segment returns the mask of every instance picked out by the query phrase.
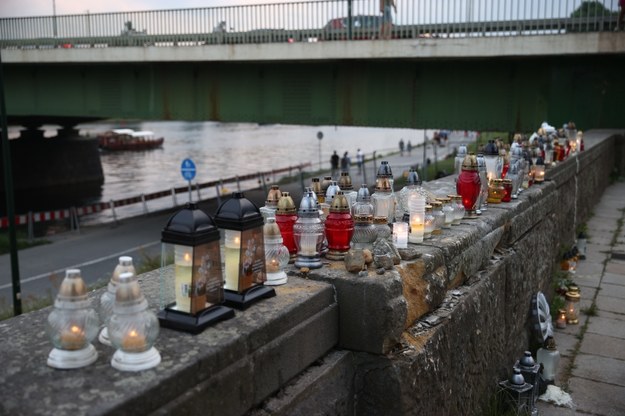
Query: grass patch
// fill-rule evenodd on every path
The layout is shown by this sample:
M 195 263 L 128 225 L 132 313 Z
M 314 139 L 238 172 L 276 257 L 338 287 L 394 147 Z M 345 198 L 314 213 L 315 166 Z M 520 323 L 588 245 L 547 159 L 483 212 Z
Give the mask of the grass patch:
M 29 240 L 25 232 L 21 231 L 18 231 L 16 236 L 17 242 L 17 249 L 20 250 L 44 244 L 51 243 L 47 240 L 43 239 L 34 239 L 30 241 Z M 0 254 L 4 254 L 9 253 L 10 249 L 9 236 L 8 230 L 3 230 L 0 234 Z
M 581 312 L 588 316 L 598 316 L 598 310 L 597 306 L 595 302 L 593 302 L 589 307 L 581 309 Z

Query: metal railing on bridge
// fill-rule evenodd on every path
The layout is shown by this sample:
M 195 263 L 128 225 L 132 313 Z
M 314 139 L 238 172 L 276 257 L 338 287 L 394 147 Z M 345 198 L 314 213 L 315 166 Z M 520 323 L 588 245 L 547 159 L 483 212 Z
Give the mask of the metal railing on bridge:
M 79 48 L 133 46 L 187 46 L 221 44 L 231 44 L 373 39 L 387 36 L 394 39 L 540 35 L 612 30 L 616 24 L 619 0 L 444 0 L 395 0 L 398 9 L 393 10 L 389 33 L 385 30 L 385 17 L 379 8 L 380 0 L 323 0 L 221 7 L 87 14 L 8 18 L 0 19 L 0 48 Z

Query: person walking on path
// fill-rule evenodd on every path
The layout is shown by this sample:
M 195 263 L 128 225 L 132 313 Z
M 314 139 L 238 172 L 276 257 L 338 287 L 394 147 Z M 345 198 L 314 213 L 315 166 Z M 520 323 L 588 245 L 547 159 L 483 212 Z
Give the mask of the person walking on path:
M 335 149 L 334 152 L 331 157 L 331 171 L 332 177 L 336 177 L 338 175 L 339 163 L 339 157 Z
M 402 137 L 399 142 L 400 156 L 403 156 L 404 150 L 404 142 Z
M 412 146 L 411 141 L 408 141 L 407 146 L 407 151 L 409 156 L 411 156 Z
M 395 0 L 380 0 L 380 11 L 382 14 L 382 22 L 380 30 L 380 39 L 391 39 L 392 26 L 393 18 L 391 9 L 392 7 L 397 14 L 397 9 L 396 5 Z
M 350 167 L 351 163 L 351 160 L 349 156 L 347 151 L 345 151 L 343 156 L 341 159 L 341 171 L 345 172 L 349 172 Z
M 356 158 L 358 169 L 358 174 L 362 174 L 362 168 L 364 161 L 364 155 L 360 148 L 357 149 Z

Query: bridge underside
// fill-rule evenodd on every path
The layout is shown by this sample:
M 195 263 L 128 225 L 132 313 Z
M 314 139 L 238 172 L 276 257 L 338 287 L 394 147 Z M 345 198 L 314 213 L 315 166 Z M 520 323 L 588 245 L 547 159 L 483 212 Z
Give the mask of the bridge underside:
M 44 119 L 59 120 L 110 118 L 128 118 L 160 120 L 200 120 L 317 125 L 344 125 L 388 127 L 467 129 L 513 131 L 532 131 L 544 120 L 556 126 L 573 119 L 581 129 L 625 127 L 623 105 L 625 56 L 621 55 L 430 60 L 338 60 L 318 62 L 175 62 L 104 64 L 4 64 L 7 111 L 11 121 L 32 124 Z

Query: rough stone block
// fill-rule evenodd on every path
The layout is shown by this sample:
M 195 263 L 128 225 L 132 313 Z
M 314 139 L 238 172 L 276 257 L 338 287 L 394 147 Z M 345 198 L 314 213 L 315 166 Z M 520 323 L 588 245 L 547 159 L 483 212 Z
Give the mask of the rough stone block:
M 256 409 L 250 412 L 249 416 L 300 416 L 321 415 L 348 416 L 354 414 L 354 392 L 353 388 L 354 368 L 352 353 L 347 351 L 331 351 L 286 385 L 275 395 L 267 400 Z
M 339 309 L 339 347 L 357 351 L 364 351 L 379 354 L 385 354 L 397 343 L 400 338 L 406 318 L 406 302 L 402 294 L 402 282 L 397 270 L 390 270 L 380 276 L 370 269 L 365 277 L 348 273 L 344 270 L 344 262 L 330 262 L 328 267 L 311 271 L 308 278 L 331 283 L 336 291 L 337 302 L 341 305 Z

